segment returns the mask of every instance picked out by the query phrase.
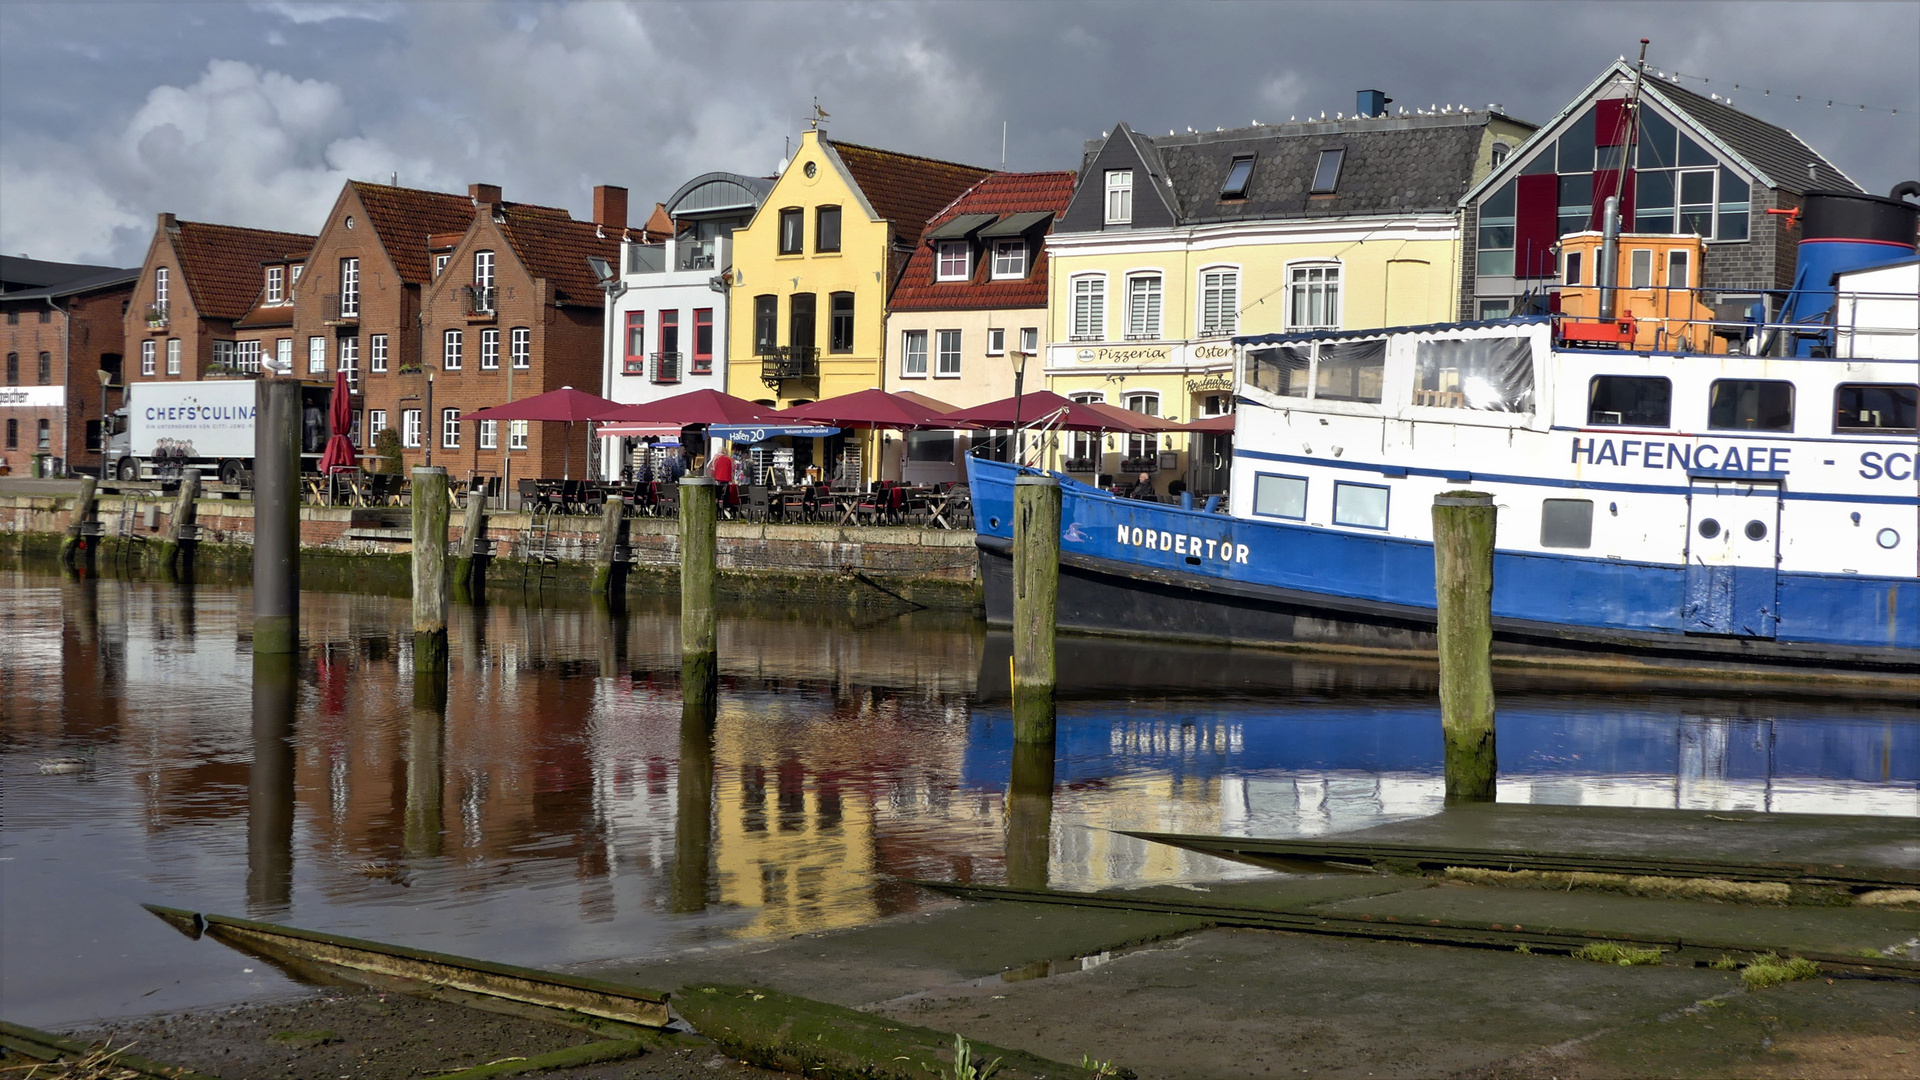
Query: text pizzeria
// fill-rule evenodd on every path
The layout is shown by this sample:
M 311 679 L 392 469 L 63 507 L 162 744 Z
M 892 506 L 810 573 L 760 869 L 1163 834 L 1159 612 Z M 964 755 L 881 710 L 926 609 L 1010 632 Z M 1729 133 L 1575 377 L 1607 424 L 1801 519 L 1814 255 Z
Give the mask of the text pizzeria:
M 1120 525 L 1118 529 L 1118 543 L 1124 546 L 1131 546 L 1218 561 L 1228 564 L 1248 564 L 1249 550 L 1247 545 L 1192 535 L 1170 533 L 1165 531 Z

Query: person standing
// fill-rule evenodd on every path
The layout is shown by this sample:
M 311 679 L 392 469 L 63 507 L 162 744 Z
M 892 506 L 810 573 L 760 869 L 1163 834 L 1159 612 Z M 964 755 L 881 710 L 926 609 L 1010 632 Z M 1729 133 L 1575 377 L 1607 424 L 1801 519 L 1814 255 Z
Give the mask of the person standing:
M 735 466 L 734 460 L 730 454 L 721 453 L 714 456 L 712 460 L 710 472 L 711 478 L 722 486 L 732 484 L 734 480 Z

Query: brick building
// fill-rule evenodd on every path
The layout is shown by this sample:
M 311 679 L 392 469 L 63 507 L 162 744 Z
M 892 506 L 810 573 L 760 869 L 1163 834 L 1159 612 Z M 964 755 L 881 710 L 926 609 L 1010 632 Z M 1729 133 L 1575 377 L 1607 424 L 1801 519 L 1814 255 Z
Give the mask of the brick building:
M 161 213 L 123 321 L 127 355 L 126 381 L 195 380 L 239 371 L 237 323 L 254 310 L 263 292 L 263 266 L 297 266 L 314 244 L 314 236 L 178 220 L 172 213 Z
M 388 422 L 399 426 L 408 467 L 430 460 L 458 476 L 505 478 L 589 475 L 589 432 L 557 424 L 514 422 L 502 431 L 496 421 L 460 421 L 461 414 L 570 386 L 594 394 L 600 390 L 605 337 L 603 281 L 615 280 L 627 217 L 627 190 L 604 185 L 594 190 L 594 221 L 576 221 L 566 211 L 502 201 L 499 187 L 475 185 L 473 209 L 459 236 L 434 236 L 434 259 L 444 267 L 422 291 L 420 322 L 422 363 L 395 379 L 397 394 Z
M 0 325 L 0 350 L 5 356 L 4 385 L 0 385 L 0 470 L 24 475 L 35 453 L 47 454 L 49 473 L 98 472 L 102 411 L 118 407 L 125 336 L 124 319 L 138 274 L 137 270 L 0 257 L 0 309 L 4 309 L 4 323 Z M 104 371 L 115 385 L 110 390 L 100 376 Z

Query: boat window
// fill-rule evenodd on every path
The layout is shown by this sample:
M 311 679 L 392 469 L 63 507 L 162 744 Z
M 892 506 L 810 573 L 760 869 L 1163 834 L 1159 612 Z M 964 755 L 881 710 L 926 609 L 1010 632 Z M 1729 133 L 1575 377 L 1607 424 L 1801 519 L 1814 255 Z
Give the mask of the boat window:
M 1417 346 L 1413 403 L 1418 405 L 1505 412 L 1531 412 L 1533 408 L 1532 348 L 1530 340 L 1519 336 L 1420 341 Z
M 1584 549 L 1591 547 L 1593 503 L 1589 500 L 1561 499 L 1547 499 L 1543 501 L 1540 542 L 1542 547 Z
M 1307 479 L 1270 474 L 1256 474 L 1253 507 L 1255 514 L 1300 520 L 1305 518 Z
M 1671 381 L 1664 377 L 1600 375 L 1593 378 L 1590 384 L 1587 424 L 1595 426 L 1669 427 L 1671 422 Z
M 1387 340 L 1383 338 L 1364 341 L 1319 342 L 1313 396 L 1318 399 L 1374 403 L 1382 401 Z
M 1334 497 L 1334 524 L 1381 529 L 1386 528 L 1388 519 L 1389 489 L 1381 486 L 1336 481 Z
M 1708 425 L 1712 429 L 1787 432 L 1793 431 L 1793 384 L 1787 381 L 1722 379 L 1712 382 L 1710 389 Z
M 1280 396 L 1306 398 L 1310 392 L 1311 344 L 1249 350 L 1247 357 L 1247 380 L 1255 387 Z
M 1854 432 L 1894 432 L 1912 434 L 1916 432 L 1916 398 L 1920 396 L 1920 387 L 1910 384 L 1842 384 L 1836 388 L 1834 430 L 1836 434 Z

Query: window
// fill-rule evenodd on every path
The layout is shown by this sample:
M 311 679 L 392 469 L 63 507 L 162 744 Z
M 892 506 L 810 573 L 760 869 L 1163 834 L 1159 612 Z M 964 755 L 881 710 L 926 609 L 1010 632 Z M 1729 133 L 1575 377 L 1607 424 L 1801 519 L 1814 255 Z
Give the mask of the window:
M 1320 152 L 1316 166 L 1311 193 L 1318 194 L 1336 191 L 1344 156 L 1344 149 L 1327 149 Z
M 1295 266 L 1289 270 L 1289 287 L 1288 324 L 1290 329 L 1338 328 L 1340 320 L 1339 302 L 1340 272 L 1339 266 Z
M 969 279 L 969 243 L 963 239 L 955 241 L 939 241 L 937 249 L 936 281 L 963 281 Z
M 1158 450 L 1157 436 L 1153 434 L 1128 436 L 1126 457 L 1131 460 L 1131 464 L 1123 464 L 1122 468 L 1128 471 L 1154 468 L 1158 463 L 1149 464 L 1149 459 L 1155 458 Z M 1157 392 L 1140 392 L 1125 395 L 1122 406 L 1130 411 L 1149 416 L 1160 416 L 1160 400 Z
M 434 260 L 434 277 L 437 278 L 450 261 L 450 254 L 437 254 Z
M 291 299 L 291 294 L 301 277 L 304 269 L 304 264 L 292 264 L 289 269 L 288 291 Z
M 1095 341 L 1104 339 L 1106 329 L 1105 316 L 1106 283 L 1104 278 L 1095 276 L 1073 278 L 1072 289 L 1072 321 L 1070 334 L 1073 341 Z
M 1793 384 L 1785 381 L 1720 379 L 1710 385 L 1708 426 L 1713 429 L 1788 432 L 1793 431 Z
M 1920 394 L 1920 389 L 1911 384 L 1842 384 L 1836 388 L 1834 432 L 1838 434 L 1857 432 L 1894 432 L 1912 434 L 1916 432 L 1916 399 Z
M 1652 278 L 1653 252 L 1649 249 L 1634 249 L 1629 254 L 1629 279 L 1627 287 L 1637 289 L 1652 288 Z
M 1719 183 L 1715 239 L 1722 241 L 1743 241 L 1748 238 L 1750 186 L 1723 166 L 1719 170 Z
M 631 311 L 626 314 L 626 323 L 623 373 L 631 375 L 645 375 L 645 311 Z
M 1105 224 L 1131 224 L 1131 210 L 1133 186 L 1133 172 L 1129 169 L 1105 171 Z
M 6 385 L 19 385 L 19 358 L 17 352 L 9 352 L 6 357 Z
M 1268 474 L 1256 474 L 1253 507 L 1254 514 L 1299 520 L 1305 520 L 1307 480 L 1303 478 Z
M 463 331 L 456 329 L 450 329 L 443 332 L 443 371 L 461 371 L 463 364 Z
M 1590 380 L 1587 424 L 1598 426 L 1669 427 L 1671 422 L 1671 381 L 1664 377 L 1599 375 Z
M 754 298 L 754 332 L 755 352 L 762 354 L 769 353 L 777 348 L 777 296 L 762 293 Z
M 1511 317 L 1514 300 L 1510 297 L 1503 298 L 1484 298 L 1477 301 L 1478 319 L 1485 321 L 1501 320 Z
M 151 340 L 141 341 L 141 375 L 150 377 L 156 375 L 156 342 Z M 10 358 L 9 367 L 9 384 L 17 384 L 17 354 L 12 354 Z
M 714 338 L 713 309 L 695 309 L 693 315 L 693 341 L 692 370 L 696 373 L 708 373 L 712 372 Z
M 1690 233 L 1707 238 L 1713 237 L 1713 217 L 1715 174 L 1713 170 L 1683 171 L 1678 174 L 1679 202 L 1678 231 L 1683 234 Z
M 500 331 L 496 328 L 485 328 L 481 330 L 479 367 L 483 370 L 491 371 L 499 369 L 500 345 Z
M 1557 184 L 1558 198 L 1557 223 L 1557 237 L 1589 230 L 1592 223 L 1593 209 L 1593 174 L 1589 171 L 1559 176 Z
M 1689 252 L 1683 249 L 1675 249 L 1668 252 L 1666 287 L 1670 289 L 1690 289 L 1690 259 Z
M 358 258 L 342 258 L 340 262 L 340 313 L 342 317 L 358 317 L 358 289 Z
M 1158 274 L 1133 276 L 1128 279 L 1127 337 L 1131 340 L 1152 340 L 1161 336 L 1162 279 Z
M 369 440 L 387 428 L 387 412 L 383 409 L 372 409 L 368 411 L 367 431 Z
M 369 342 L 369 371 L 383 373 L 388 370 L 388 340 L 385 334 L 370 335 Z
M 1482 202 L 1479 213 L 1477 236 L 1477 271 L 1480 276 L 1513 276 L 1515 272 L 1516 224 L 1516 201 L 1517 181 L 1510 180 Z
M 493 450 L 498 448 L 498 420 L 487 419 L 479 421 L 479 448 L 485 450 Z
M 841 251 L 841 208 L 837 206 L 820 206 L 816 212 L 816 234 L 815 251 L 825 253 Z
M 284 277 L 285 271 L 283 267 L 275 266 L 267 268 L 265 284 L 265 298 L 264 303 L 270 305 L 278 305 L 282 303 L 284 298 Z
M 1072 432 L 1067 467 L 1068 472 L 1098 472 L 1103 466 L 1100 434 L 1096 432 Z M 1104 393 L 1095 391 L 1072 393 L 1069 399 L 1079 404 L 1104 403 Z
M 415 448 L 421 446 L 421 435 L 422 414 L 420 409 L 407 409 L 402 411 L 402 447 Z
M 1038 327 L 1027 327 L 1020 330 L 1020 351 L 1024 354 L 1029 356 L 1037 354 L 1038 349 Z
M 1490 153 L 1490 170 L 1498 170 L 1504 163 L 1510 155 L 1512 148 L 1509 144 L 1502 142 L 1495 142 L 1492 147 Z
M 802 253 L 804 224 L 803 212 L 799 207 L 780 210 L 779 255 L 797 255 Z
M 1386 340 L 1382 338 L 1359 341 L 1321 342 L 1316 345 L 1313 399 L 1377 403 L 1382 401 L 1386 355 Z
M 992 275 L 993 279 L 1017 279 L 1025 277 L 1027 270 L 1027 246 L 1024 240 L 996 240 L 993 249 Z
M 527 450 L 529 443 L 529 421 L 523 420 L 511 420 L 509 427 L 509 450 Z
M 961 350 L 962 334 L 960 330 L 940 330 L 936 332 L 937 346 L 937 360 L 936 375 L 940 377 L 958 377 L 961 373 Z
M 530 368 L 530 329 L 526 327 L 515 327 L 510 330 L 509 339 L 510 361 L 513 368 L 524 370 Z
M 902 354 L 902 377 L 923 378 L 928 374 L 927 330 L 908 330 L 903 333 Z
M 850 353 L 854 350 L 855 306 L 855 295 L 850 292 L 837 292 L 830 295 L 829 332 L 829 351 L 835 353 Z
M 987 332 L 987 339 L 986 354 L 992 356 L 1005 355 L 1005 336 L 1006 332 L 1004 328 L 989 328 Z
M 237 370 L 245 373 L 256 374 L 260 372 L 262 353 L 262 342 L 258 340 L 239 341 L 236 346 L 235 365 Z
M 169 299 L 169 268 L 163 266 L 156 268 L 154 278 L 154 305 L 164 314 L 167 308 Z
M 460 429 L 459 410 L 455 408 L 444 408 L 442 412 L 442 433 L 441 437 L 442 447 L 446 449 L 457 449 L 460 445 Z
M 1233 158 L 1219 195 L 1223 199 L 1237 199 L 1245 197 L 1255 158 L 1251 156 Z
M 359 387 L 359 343 L 357 337 L 347 336 L 339 340 L 337 365 L 339 370 L 346 373 L 349 389 L 357 391 Z
M 1204 270 L 1201 276 L 1201 301 L 1200 336 L 1222 336 L 1237 333 L 1238 271 L 1231 269 Z
M 42 418 L 37 421 L 36 449 L 42 452 L 50 452 L 50 419 Z
M 495 253 L 490 250 L 479 250 L 474 253 L 474 284 L 477 289 L 492 290 L 495 283 Z
M 37 373 L 37 380 L 40 385 L 47 385 L 51 383 L 52 366 L 50 352 L 41 350 L 38 354 Z
M 6 310 L 6 323 L 9 325 L 18 325 L 20 311 L 16 308 Z
M 811 349 L 815 347 L 816 329 L 817 295 L 810 293 L 794 293 L 790 299 L 789 326 L 789 345 L 796 348 Z
M 675 366 L 675 378 L 677 382 L 677 362 L 680 352 L 678 310 L 675 310 L 664 310 L 659 313 L 658 339 L 659 351 L 663 356 L 672 358 L 667 361 Z
M 9 418 L 6 422 L 5 445 L 6 449 L 18 449 L 18 420 Z
M 293 374 L 293 340 L 289 338 L 276 339 L 275 348 L 275 357 L 277 371 L 282 374 Z
M 1334 524 L 1385 530 L 1388 521 L 1389 489 L 1383 486 L 1336 481 L 1334 487 Z
M 1422 340 L 1416 343 L 1413 405 L 1514 413 L 1533 411 L 1532 343 L 1524 337 L 1478 337 L 1463 339 Z
M 326 345 L 325 338 L 321 336 L 309 336 L 309 347 L 308 372 L 315 374 L 323 374 L 327 371 L 326 360 Z
M 1591 546 L 1593 501 L 1580 499 L 1545 499 L 1542 508 L 1540 543 L 1542 547 L 1584 549 Z
M 182 370 L 182 344 L 178 338 L 169 338 L 166 343 L 166 374 L 171 375 L 180 375 Z M 324 361 L 322 368 L 324 371 Z
M 214 340 L 212 344 L 212 370 L 223 372 L 231 372 L 237 370 L 236 359 L 236 347 L 234 341 Z
M 1567 252 L 1564 256 L 1564 266 L 1562 284 L 1568 286 L 1579 286 L 1583 284 L 1582 275 L 1583 252 Z

